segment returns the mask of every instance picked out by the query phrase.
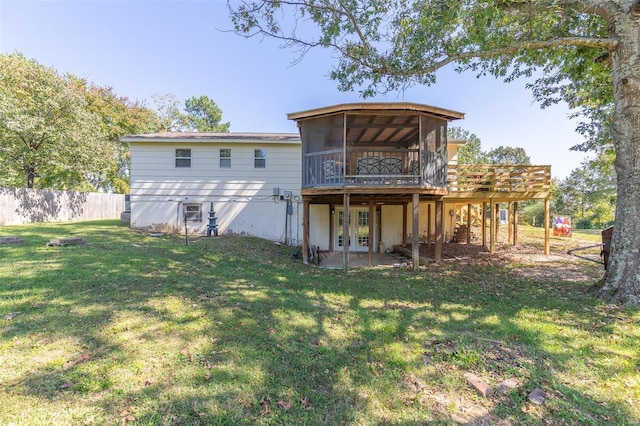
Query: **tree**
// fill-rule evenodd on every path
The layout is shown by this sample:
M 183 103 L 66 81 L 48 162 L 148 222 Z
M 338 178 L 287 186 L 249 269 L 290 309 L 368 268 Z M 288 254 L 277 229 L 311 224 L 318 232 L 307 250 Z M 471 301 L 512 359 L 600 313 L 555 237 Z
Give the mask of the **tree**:
M 176 97 L 172 94 L 156 95 L 152 96 L 159 121 L 159 131 L 170 132 L 183 132 L 187 131 L 198 132 L 219 132 L 224 133 L 229 131 L 231 122 L 221 123 L 222 117 L 222 111 L 213 100 L 204 95 L 199 97 L 191 97 L 185 101 L 185 112 L 180 111 L 180 103 Z
M 180 103 L 175 95 L 167 93 L 168 94 L 155 94 L 151 96 L 154 103 L 156 113 L 159 121 L 157 131 L 162 132 L 180 132 L 186 130 L 186 124 L 184 115 L 180 112 Z
M 486 153 L 482 150 L 480 138 L 467 130 L 457 127 L 450 127 L 448 130 L 448 137 L 451 139 L 456 139 L 465 141 L 465 144 L 459 147 L 457 153 L 457 160 L 458 164 L 487 164 Z
M 69 79 L 60 76 L 54 69 L 45 67 L 19 53 L 0 55 L 0 158 L 3 174 L 0 178 L 0 184 L 33 188 L 43 188 L 89 190 L 93 189 L 87 180 L 87 176 L 102 170 L 115 154 L 115 145 L 103 137 L 98 117 L 87 109 L 84 97 L 75 90 Z
M 544 2 L 512 0 L 376 0 L 341 2 L 330 0 L 301 0 L 294 2 L 275 0 L 250 0 L 233 7 L 229 4 L 236 32 L 247 37 L 256 35 L 274 37 L 299 50 L 301 56 L 314 46 L 331 47 L 338 55 L 338 65 L 329 73 L 341 90 L 360 90 L 362 95 L 369 96 L 381 91 L 398 90 L 413 84 L 431 84 L 435 82 L 435 71 L 453 62 L 459 71 L 472 70 L 481 75 L 490 74 L 511 80 L 521 76 L 531 76 L 538 72 L 561 88 L 573 83 L 576 87 L 559 97 L 575 95 L 575 104 L 607 121 L 606 100 L 587 86 L 588 81 L 609 75 L 613 107 L 611 140 L 616 153 L 617 191 L 616 219 L 609 266 L 600 297 L 610 302 L 636 305 L 640 303 L 640 257 L 637 252 L 640 245 L 640 161 L 640 54 L 640 0 L 559 0 Z M 298 34 L 299 21 L 314 23 L 318 31 L 306 29 Z M 554 95 L 543 91 L 542 98 Z
M 213 132 L 224 133 L 229 132 L 230 126 L 230 122 L 222 123 L 222 111 L 213 100 L 205 96 L 188 98 L 185 102 L 185 110 L 186 114 L 185 119 L 188 129 L 193 131 L 202 132 Z
M 160 120 L 154 111 L 139 102 L 130 100 L 126 97 L 118 96 L 111 87 L 100 87 L 84 79 L 69 75 L 76 89 L 86 100 L 86 108 L 100 119 L 101 130 L 106 139 L 117 147 L 117 153 L 103 170 L 89 177 L 95 189 L 110 192 L 125 193 L 129 192 L 130 150 L 129 144 L 120 141 L 121 136 L 136 134 L 157 132 L 160 128 Z
M 517 147 L 518 148 L 500 146 L 489 151 L 486 155 L 487 162 L 491 164 L 512 165 L 531 165 L 530 159 L 523 148 Z
M 581 228 L 589 228 L 593 227 L 602 228 L 610 225 L 614 219 L 616 195 L 615 178 L 612 165 L 608 160 L 604 159 L 605 153 L 601 153 L 598 158 L 583 162 L 582 167 L 574 169 L 566 179 L 559 183 L 557 193 L 555 197 L 555 204 L 558 212 L 572 215 L 574 219 L 574 224 Z

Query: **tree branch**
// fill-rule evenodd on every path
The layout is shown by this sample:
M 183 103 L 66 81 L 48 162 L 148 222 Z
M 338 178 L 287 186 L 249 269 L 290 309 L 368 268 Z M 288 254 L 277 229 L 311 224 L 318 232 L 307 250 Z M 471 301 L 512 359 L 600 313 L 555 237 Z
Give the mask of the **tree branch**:
M 439 61 L 429 66 L 418 69 L 408 70 L 394 70 L 393 68 L 377 67 L 370 67 L 374 73 L 383 73 L 389 75 L 411 75 L 431 73 L 453 62 L 469 59 L 484 59 L 506 55 L 510 55 L 516 53 L 521 50 L 535 50 L 568 46 L 579 46 L 597 48 L 604 48 L 611 50 L 617 46 L 618 41 L 614 39 L 593 38 L 571 37 L 565 37 L 551 40 L 529 41 L 520 42 L 509 46 L 483 51 L 471 51 L 450 55 Z

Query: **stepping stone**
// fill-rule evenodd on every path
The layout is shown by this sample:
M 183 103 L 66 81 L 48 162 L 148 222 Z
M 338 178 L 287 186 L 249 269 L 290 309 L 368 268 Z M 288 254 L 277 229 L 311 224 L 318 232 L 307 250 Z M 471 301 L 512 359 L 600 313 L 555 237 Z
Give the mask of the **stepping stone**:
M 21 239 L 21 238 L 13 236 L 9 236 L 5 237 L 0 237 L 0 245 L 9 244 L 23 243 L 25 241 Z
M 77 237 L 73 238 L 52 239 L 47 245 L 48 246 L 55 246 L 62 247 L 72 245 L 79 245 L 86 244 L 86 241 L 81 237 Z
M 540 388 L 536 388 L 531 392 L 529 393 L 527 397 L 530 402 L 537 405 L 543 405 L 545 401 L 545 398 L 543 392 Z
M 509 378 L 497 384 L 496 387 L 497 389 L 506 394 L 507 393 L 513 389 L 517 388 L 519 385 L 518 379 L 514 378 Z

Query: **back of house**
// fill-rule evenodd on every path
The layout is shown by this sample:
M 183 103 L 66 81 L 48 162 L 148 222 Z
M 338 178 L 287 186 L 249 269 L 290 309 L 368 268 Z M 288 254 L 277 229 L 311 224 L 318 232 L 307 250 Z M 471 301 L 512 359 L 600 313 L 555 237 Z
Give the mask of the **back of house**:
M 213 210 L 219 233 L 247 234 L 274 240 L 296 242 L 300 235 L 299 225 L 301 160 L 300 138 L 298 134 L 266 133 L 179 133 L 175 132 L 129 136 L 121 139 L 131 144 L 131 227 L 156 232 L 182 232 L 186 229 L 192 234 L 205 234 Z

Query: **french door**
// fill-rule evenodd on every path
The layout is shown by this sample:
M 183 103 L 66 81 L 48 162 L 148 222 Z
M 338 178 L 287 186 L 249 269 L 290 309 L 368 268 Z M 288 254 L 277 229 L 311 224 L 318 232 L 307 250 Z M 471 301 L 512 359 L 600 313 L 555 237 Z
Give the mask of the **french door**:
M 337 249 L 343 250 L 345 242 L 349 247 L 349 251 L 368 251 L 369 245 L 369 226 L 370 220 L 368 207 L 366 208 L 351 208 L 349 212 L 349 224 L 348 228 L 349 232 L 348 238 L 345 239 L 343 233 L 343 223 L 345 215 L 343 208 L 336 208 L 336 222 L 334 227 L 336 235 Z

